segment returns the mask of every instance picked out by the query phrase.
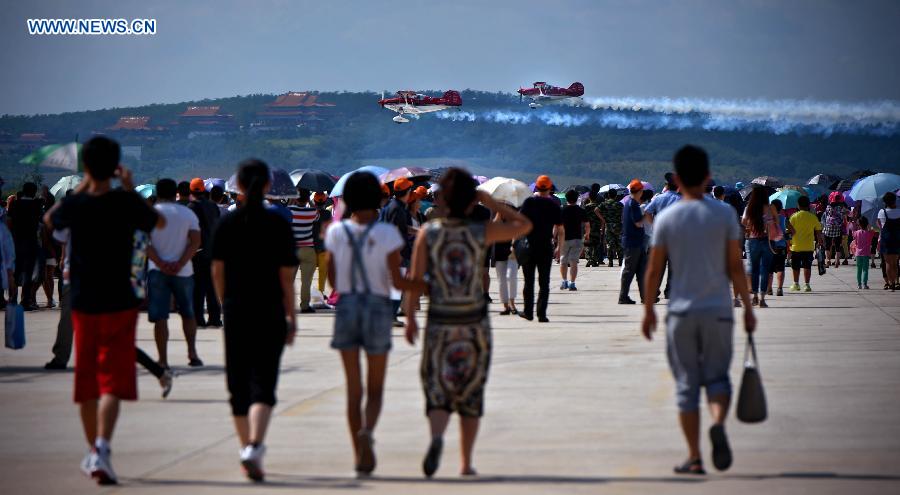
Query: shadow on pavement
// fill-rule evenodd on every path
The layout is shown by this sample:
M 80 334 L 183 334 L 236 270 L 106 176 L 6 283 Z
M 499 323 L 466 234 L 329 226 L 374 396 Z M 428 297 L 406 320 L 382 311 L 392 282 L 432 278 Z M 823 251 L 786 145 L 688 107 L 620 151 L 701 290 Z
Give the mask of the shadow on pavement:
M 750 474 L 705 476 L 621 477 L 589 477 L 550 475 L 491 475 L 468 478 L 447 478 L 427 479 L 420 477 L 390 476 L 359 479 L 336 477 L 299 476 L 273 473 L 269 473 L 266 482 L 258 486 L 268 488 L 309 488 L 332 489 L 362 488 L 367 483 L 430 484 L 555 484 L 586 485 L 612 483 L 701 483 L 732 480 L 811 479 L 825 479 L 863 481 L 900 481 L 900 475 L 868 474 L 863 473 L 805 472 L 788 472 L 773 474 Z M 132 479 L 128 482 L 143 485 L 178 486 L 195 486 L 229 488 L 246 488 L 254 485 L 247 481 L 188 480 L 163 479 Z

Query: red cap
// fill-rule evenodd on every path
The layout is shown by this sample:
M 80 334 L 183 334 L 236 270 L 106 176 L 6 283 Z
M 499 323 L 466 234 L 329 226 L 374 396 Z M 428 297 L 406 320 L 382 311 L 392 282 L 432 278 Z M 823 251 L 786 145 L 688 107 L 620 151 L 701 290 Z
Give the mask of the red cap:
M 411 188 L 413 186 L 413 182 L 408 179 L 404 177 L 402 177 L 395 180 L 394 183 L 393 188 L 395 192 L 401 192 Z
M 844 202 L 844 197 L 842 193 L 838 191 L 833 191 L 835 192 L 830 193 L 829 199 L 829 203 L 839 203 Z
M 199 178 L 193 178 L 190 182 L 190 192 L 205 192 L 205 185 L 203 179 Z
M 628 188 L 629 190 L 632 194 L 636 192 L 641 191 L 645 188 L 644 187 L 642 183 L 639 179 L 634 179 L 629 183 Z
M 413 192 L 414 195 L 416 200 L 420 200 L 424 198 L 428 195 L 428 190 L 423 186 L 418 186 Z
M 316 192 L 313 196 L 313 201 L 316 203 L 324 203 L 326 202 L 328 197 L 325 193 L 321 192 Z
M 537 178 L 535 184 L 535 188 L 540 191 L 546 191 L 552 189 L 553 184 L 549 176 L 542 175 Z
M 388 186 L 386 184 L 382 184 L 381 187 L 382 195 L 385 197 L 389 197 L 390 195 L 390 190 Z

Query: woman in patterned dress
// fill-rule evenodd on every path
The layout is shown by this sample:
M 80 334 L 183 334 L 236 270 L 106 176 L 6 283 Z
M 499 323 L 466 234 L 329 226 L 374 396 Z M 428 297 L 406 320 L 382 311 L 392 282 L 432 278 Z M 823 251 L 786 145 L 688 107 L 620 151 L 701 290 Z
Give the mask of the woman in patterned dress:
M 476 190 L 477 182 L 463 169 L 451 168 L 441 180 L 439 201 L 447 213 L 447 218 L 432 220 L 421 228 L 415 240 L 409 277 L 412 281 L 422 281 L 427 272 L 429 288 L 429 303 L 422 358 L 421 375 L 432 439 L 423 464 L 424 475 L 431 477 L 438 468 L 443 444 L 443 436 L 451 413 L 457 412 L 460 417 L 462 462 L 461 475 L 476 475 L 472 462 L 472 452 L 483 409 L 483 395 L 491 356 L 491 335 L 486 303 L 482 288 L 483 258 L 487 247 L 493 243 L 523 236 L 531 230 L 531 221 L 511 208 L 495 201 L 489 195 Z M 420 293 L 409 293 L 405 310 L 407 315 L 406 338 L 413 345 L 418 334 L 414 307 Z M 474 222 L 466 219 L 478 202 L 501 215 L 506 223 Z

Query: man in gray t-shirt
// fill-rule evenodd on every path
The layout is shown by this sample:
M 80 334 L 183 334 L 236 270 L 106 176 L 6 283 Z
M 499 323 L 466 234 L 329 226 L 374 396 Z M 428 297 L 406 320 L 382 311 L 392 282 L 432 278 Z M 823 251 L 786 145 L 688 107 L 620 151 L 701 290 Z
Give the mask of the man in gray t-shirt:
M 648 269 L 645 276 L 645 289 L 649 295 L 658 289 L 663 266 L 667 259 L 671 260 L 671 290 L 666 321 L 667 355 L 676 384 L 680 423 L 688 445 L 688 459 L 674 468 L 677 474 L 705 474 L 699 445 L 700 431 L 699 403 L 701 387 L 705 387 L 713 424 L 709 431 L 714 466 L 720 470 L 727 470 L 733 461 L 724 426 L 730 402 L 731 390 L 729 371 L 732 354 L 733 321 L 729 280 L 744 300 L 744 320 L 747 333 L 754 331 L 755 322 L 740 254 L 740 228 L 730 207 L 705 196 L 705 187 L 710 177 L 708 158 L 702 149 L 686 145 L 675 154 L 674 163 L 676 175 L 675 179 L 683 198 L 659 214 L 655 221 Z M 645 299 L 645 313 L 641 332 L 649 341 L 656 325 L 653 297 Z

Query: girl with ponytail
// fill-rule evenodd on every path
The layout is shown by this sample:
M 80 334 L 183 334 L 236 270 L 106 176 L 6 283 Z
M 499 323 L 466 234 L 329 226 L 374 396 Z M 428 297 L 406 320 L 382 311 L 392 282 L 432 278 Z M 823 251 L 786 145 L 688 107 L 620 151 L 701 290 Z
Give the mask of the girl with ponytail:
M 281 355 L 285 346 L 293 343 L 296 328 L 293 280 L 297 264 L 291 227 L 281 215 L 264 207 L 263 199 L 271 183 L 269 168 L 263 161 L 249 158 L 239 165 L 237 176 L 239 189 L 246 199 L 241 207 L 221 218 L 213 235 L 212 252 L 212 273 L 215 290 L 223 309 L 224 323 L 226 376 L 234 423 L 241 444 L 240 461 L 248 478 L 257 482 L 263 480 L 262 458 L 265 452 L 264 439 L 272 409 L 276 402 L 276 389 Z

